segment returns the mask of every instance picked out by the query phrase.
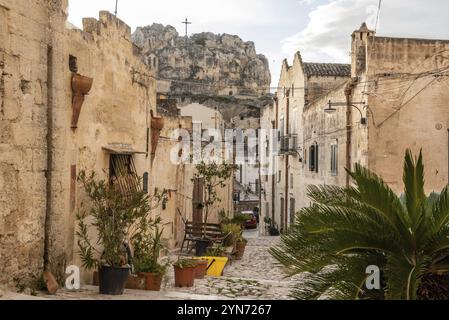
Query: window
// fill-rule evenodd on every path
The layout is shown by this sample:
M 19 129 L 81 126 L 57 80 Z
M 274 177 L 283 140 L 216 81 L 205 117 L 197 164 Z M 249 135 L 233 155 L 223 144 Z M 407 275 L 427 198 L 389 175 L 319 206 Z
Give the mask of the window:
M 297 134 L 298 133 L 297 116 L 298 113 L 297 110 L 294 110 L 292 114 L 291 125 L 291 131 L 289 131 L 293 134 Z
M 331 173 L 333 176 L 337 176 L 338 174 L 338 144 L 336 143 L 331 145 Z
M 290 189 L 294 189 L 294 175 L 292 174 L 290 174 Z
M 270 142 L 268 136 L 266 138 L 266 157 L 268 158 L 270 155 Z
M 280 211 L 281 226 L 281 230 L 284 231 L 284 222 L 285 206 L 285 202 L 284 198 L 280 198 L 280 209 L 281 213 Z
M 318 144 L 315 144 L 311 146 L 309 150 L 309 169 L 311 172 L 315 172 L 318 173 L 319 171 L 318 163 L 319 159 L 319 149 Z
M 296 209 L 296 200 L 294 198 L 290 198 L 290 224 L 294 224 L 295 223 Z
M 281 183 L 282 179 L 282 172 L 280 169 L 278 172 L 278 183 Z
M 278 141 L 280 141 L 280 138 L 284 136 L 285 134 L 284 117 L 285 116 L 281 116 L 280 120 L 279 135 Z
M 133 194 L 135 192 L 143 191 L 143 186 L 139 183 L 139 179 L 137 175 L 137 170 L 136 170 L 132 155 L 122 154 L 110 154 L 109 177 L 111 185 L 116 185 L 119 190 L 126 196 Z
M 69 69 L 71 72 L 76 74 L 78 71 L 77 58 L 75 56 L 71 55 L 69 55 Z

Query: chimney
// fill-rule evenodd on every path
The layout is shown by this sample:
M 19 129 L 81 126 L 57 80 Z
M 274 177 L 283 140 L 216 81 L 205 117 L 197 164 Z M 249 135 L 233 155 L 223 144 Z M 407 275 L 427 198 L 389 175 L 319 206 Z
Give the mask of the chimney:
M 367 71 L 368 49 L 369 38 L 374 37 L 376 33 L 367 27 L 366 23 L 363 23 L 359 30 L 354 31 L 352 35 L 352 49 L 351 54 L 352 66 L 351 64 L 352 75 L 350 75 L 354 78 L 359 76 Z

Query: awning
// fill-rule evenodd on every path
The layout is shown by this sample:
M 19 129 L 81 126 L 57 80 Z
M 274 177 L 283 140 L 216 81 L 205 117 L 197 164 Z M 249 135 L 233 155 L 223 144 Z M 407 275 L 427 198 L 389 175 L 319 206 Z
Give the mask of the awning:
M 111 154 L 134 155 L 132 154 L 145 154 L 148 152 L 139 151 L 133 148 L 133 146 L 129 144 L 118 143 L 116 144 L 110 144 L 101 148 L 105 151 Z

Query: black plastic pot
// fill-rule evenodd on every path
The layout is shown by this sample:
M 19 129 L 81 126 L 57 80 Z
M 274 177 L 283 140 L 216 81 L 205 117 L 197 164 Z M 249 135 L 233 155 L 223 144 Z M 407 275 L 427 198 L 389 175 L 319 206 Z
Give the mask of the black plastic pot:
M 271 227 L 269 230 L 270 236 L 279 236 L 280 234 L 279 230 L 276 228 Z
M 130 267 L 121 267 L 123 268 L 104 266 L 99 268 L 99 286 L 100 294 L 109 295 L 123 295 L 124 291 L 127 280 L 130 273 Z
M 205 255 L 207 252 L 208 247 L 211 245 L 211 241 L 206 239 L 204 239 L 196 242 L 196 247 L 195 245 L 196 252 L 196 256 L 200 257 Z

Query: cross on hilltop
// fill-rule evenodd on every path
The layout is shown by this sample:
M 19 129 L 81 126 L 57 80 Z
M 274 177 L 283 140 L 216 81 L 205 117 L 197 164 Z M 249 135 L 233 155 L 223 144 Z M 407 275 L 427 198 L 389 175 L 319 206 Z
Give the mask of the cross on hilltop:
M 192 24 L 192 22 L 188 21 L 188 18 L 186 18 L 185 21 L 180 22 L 183 24 L 185 24 L 185 30 L 186 44 L 187 46 L 188 36 L 188 25 Z

